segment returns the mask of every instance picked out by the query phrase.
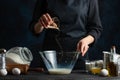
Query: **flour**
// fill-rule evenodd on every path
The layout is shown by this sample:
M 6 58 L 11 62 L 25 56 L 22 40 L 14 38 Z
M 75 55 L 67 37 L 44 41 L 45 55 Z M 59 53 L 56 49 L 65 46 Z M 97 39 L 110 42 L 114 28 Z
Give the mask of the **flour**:
M 50 74 L 70 74 L 71 73 L 71 69 L 62 68 L 59 68 L 55 69 L 50 69 L 48 70 Z
M 13 53 L 10 53 L 6 54 L 6 63 L 11 64 L 29 64 L 29 62 L 22 60 L 22 58 L 17 54 Z

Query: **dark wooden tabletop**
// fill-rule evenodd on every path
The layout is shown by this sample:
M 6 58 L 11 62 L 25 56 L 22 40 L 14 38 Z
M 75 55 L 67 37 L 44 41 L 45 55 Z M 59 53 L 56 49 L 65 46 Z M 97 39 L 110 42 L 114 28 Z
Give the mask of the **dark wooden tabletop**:
M 51 75 L 45 72 L 28 72 L 28 74 L 15 75 L 9 74 L 6 76 L 2 76 L 1 75 L 0 80 L 120 80 L 120 77 L 119 76 L 113 77 L 104 77 L 99 75 L 95 75 L 83 72 L 76 70 L 78 71 L 74 71 L 70 74 L 64 75 Z

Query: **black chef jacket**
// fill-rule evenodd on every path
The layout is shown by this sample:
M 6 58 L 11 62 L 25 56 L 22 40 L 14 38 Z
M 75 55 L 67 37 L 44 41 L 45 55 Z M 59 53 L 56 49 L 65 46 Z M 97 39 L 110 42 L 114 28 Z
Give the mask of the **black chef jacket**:
M 99 14 L 98 1 L 96 0 L 37 0 L 35 8 L 33 15 L 33 18 L 30 24 L 30 28 L 34 34 L 34 30 L 33 28 L 36 23 L 42 14 L 43 15 L 44 13 L 48 13 L 52 16 L 50 17 L 58 17 L 58 18 L 60 22 L 60 33 L 57 39 L 60 43 L 61 46 L 62 44 L 62 50 L 65 50 L 72 51 L 76 50 L 77 45 L 78 41 L 88 35 L 92 35 L 95 39 L 95 40 L 94 44 L 100 36 L 101 34 L 102 28 L 100 19 Z M 49 30 L 45 30 L 46 32 L 45 40 L 44 41 L 43 50 L 47 50 L 56 49 L 56 50 L 61 49 L 56 40 L 56 35 L 52 35 L 52 34 L 56 34 L 56 31 Z

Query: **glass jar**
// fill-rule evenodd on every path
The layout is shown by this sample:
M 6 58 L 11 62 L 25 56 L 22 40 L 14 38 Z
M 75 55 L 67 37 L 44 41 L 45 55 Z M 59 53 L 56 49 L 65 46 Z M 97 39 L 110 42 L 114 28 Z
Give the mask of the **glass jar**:
M 28 48 L 24 47 L 14 47 L 10 49 L 6 52 L 6 62 L 10 64 L 26 64 L 30 65 L 30 64 L 33 59 L 32 53 L 31 52 Z

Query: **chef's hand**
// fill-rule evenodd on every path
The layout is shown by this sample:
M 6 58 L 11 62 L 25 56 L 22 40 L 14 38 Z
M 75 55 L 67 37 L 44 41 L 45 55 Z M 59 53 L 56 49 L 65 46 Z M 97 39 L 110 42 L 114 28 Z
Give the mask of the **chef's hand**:
M 34 27 L 35 33 L 39 33 L 43 31 L 44 28 L 53 28 L 58 29 L 57 25 L 56 24 L 49 14 L 47 13 L 45 14 L 44 14 L 40 17 L 38 21 L 35 25 Z
M 84 56 L 86 52 L 87 52 L 89 48 L 89 44 L 93 43 L 94 41 L 94 40 L 93 36 L 89 35 L 88 36 L 80 40 L 77 44 L 77 51 L 81 52 L 82 56 Z
M 58 28 L 56 24 L 49 14 L 47 12 L 46 14 L 42 15 L 39 20 L 40 25 L 44 27 L 45 28 Z

